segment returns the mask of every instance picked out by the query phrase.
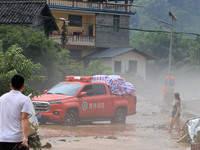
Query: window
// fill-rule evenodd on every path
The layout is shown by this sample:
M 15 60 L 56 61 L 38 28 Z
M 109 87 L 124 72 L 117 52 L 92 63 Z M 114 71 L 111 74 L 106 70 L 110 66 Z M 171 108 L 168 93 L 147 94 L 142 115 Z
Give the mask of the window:
M 48 91 L 47 90 L 47 94 L 62 94 L 67 95 L 74 96 L 81 86 L 81 84 L 65 83 L 60 83 L 58 84 L 53 87 Z
M 114 72 L 117 73 L 121 73 L 121 61 L 115 61 L 114 64 Z
M 94 84 L 93 87 L 95 94 L 96 95 L 106 95 L 106 92 L 105 85 L 101 84 Z
M 115 32 L 119 32 L 120 16 L 116 15 L 114 15 L 113 18 L 113 31 Z
M 87 92 L 87 96 L 102 95 L 106 95 L 106 90 L 104 85 L 102 84 L 94 84 L 92 85 L 87 85 L 83 88 L 82 92 Z
M 137 73 L 137 61 L 129 61 L 129 72 L 136 73 Z
M 93 96 L 94 94 L 94 92 L 92 88 L 92 85 L 87 85 L 83 88 L 82 92 L 87 92 L 87 96 Z
M 68 18 L 70 22 L 69 21 L 69 26 L 80 27 L 82 27 L 82 16 L 78 15 L 69 15 L 68 17 L 70 18 Z

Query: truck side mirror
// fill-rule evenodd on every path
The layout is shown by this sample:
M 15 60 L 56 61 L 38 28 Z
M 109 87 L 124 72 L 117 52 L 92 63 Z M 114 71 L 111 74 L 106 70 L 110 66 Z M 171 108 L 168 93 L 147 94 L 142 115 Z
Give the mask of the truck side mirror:
M 47 93 L 47 90 L 44 90 L 44 94 Z
M 86 93 L 88 92 L 81 92 L 80 95 L 80 97 L 82 97 L 88 94 Z

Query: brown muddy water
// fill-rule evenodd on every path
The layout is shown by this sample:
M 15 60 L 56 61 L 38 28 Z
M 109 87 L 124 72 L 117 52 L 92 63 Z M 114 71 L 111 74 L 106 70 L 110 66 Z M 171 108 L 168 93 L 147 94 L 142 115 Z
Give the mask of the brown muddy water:
M 190 144 L 180 143 L 176 143 L 180 136 L 174 129 L 172 134 L 167 133 L 170 115 L 170 111 L 162 111 L 163 106 L 164 107 L 160 98 L 144 98 L 138 96 L 137 113 L 136 115 L 130 116 L 127 117 L 127 121 L 125 125 L 111 125 L 110 122 L 96 122 L 92 124 L 86 125 L 79 125 L 75 127 L 68 127 L 60 125 L 41 125 L 39 131 L 42 140 L 42 145 L 45 145 L 48 141 L 52 146 L 52 148 L 42 148 L 48 150 L 89 150 L 100 150 L 104 149 L 109 150 L 190 150 Z M 186 120 L 182 116 L 182 126 Z

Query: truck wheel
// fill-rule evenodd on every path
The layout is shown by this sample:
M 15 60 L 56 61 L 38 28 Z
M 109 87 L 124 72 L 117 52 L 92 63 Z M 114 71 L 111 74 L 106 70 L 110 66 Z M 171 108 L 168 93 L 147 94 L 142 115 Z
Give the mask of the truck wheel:
M 111 121 L 112 125 L 113 123 L 116 124 L 125 124 L 126 120 L 126 113 L 125 109 L 121 108 L 117 109 L 117 111 L 115 113 L 115 115 Z
M 76 126 L 78 122 L 78 116 L 77 112 L 73 110 L 69 110 L 66 114 L 63 120 L 63 125 L 70 126 Z

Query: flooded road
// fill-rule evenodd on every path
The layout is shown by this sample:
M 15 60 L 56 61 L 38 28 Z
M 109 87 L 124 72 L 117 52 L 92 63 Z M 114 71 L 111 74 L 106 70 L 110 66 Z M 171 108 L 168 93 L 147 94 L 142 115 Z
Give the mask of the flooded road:
M 42 145 L 45 145 L 48 141 L 52 146 L 52 148 L 46 148 L 44 149 L 59 150 L 84 150 L 93 149 L 98 150 L 102 149 L 111 150 L 159 150 L 190 150 L 190 144 L 177 143 L 177 141 L 180 137 L 174 129 L 172 134 L 168 134 L 168 127 L 170 115 L 170 111 L 162 111 L 163 104 L 160 98 L 143 98 L 138 96 L 137 114 L 132 116 L 128 116 L 127 120 L 125 125 L 113 125 L 108 122 L 95 122 L 89 125 L 79 125 L 75 127 L 69 127 L 58 125 L 41 125 L 39 131 L 42 141 Z M 185 122 L 184 118 L 181 122 Z

